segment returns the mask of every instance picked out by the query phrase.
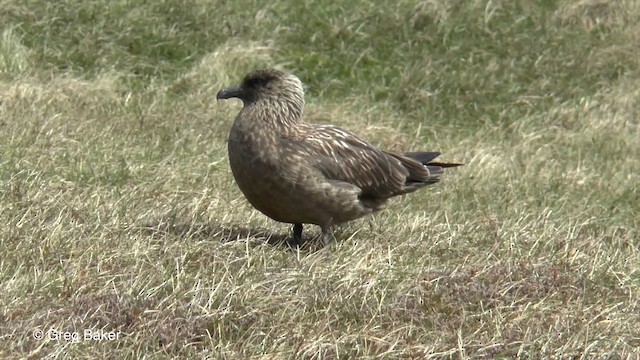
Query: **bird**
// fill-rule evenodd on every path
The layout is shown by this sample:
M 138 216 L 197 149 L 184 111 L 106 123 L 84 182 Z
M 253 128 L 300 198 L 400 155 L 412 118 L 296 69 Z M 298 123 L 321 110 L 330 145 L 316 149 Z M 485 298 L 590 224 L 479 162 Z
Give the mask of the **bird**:
M 235 181 L 250 204 L 269 218 L 279 222 L 293 224 L 291 243 L 301 245 L 303 224 L 314 224 L 321 228 L 324 246 L 332 243 L 332 230 L 334 226 L 374 213 L 384 208 L 388 199 L 415 191 L 426 186 L 438 183 L 446 168 L 455 167 L 463 164 L 436 162 L 439 152 L 398 152 L 383 150 L 363 140 L 353 133 L 334 125 L 324 124 L 311 124 L 304 121 L 305 96 L 301 80 L 293 74 L 277 69 L 258 69 L 247 74 L 239 85 L 224 88 L 217 93 L 217 101 L 236 98 L 243 102 L 243 106 L 232 124 L 228 138 L 228 158 Z

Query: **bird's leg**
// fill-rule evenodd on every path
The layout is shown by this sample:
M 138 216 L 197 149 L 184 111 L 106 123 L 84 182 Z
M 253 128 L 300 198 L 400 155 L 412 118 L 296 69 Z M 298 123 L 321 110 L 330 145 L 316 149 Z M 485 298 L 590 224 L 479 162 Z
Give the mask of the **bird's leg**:
M 322 238 L 324 246 L 327 246 L 331 244 L 332 240 L 332 235 L 331 226 L 322 226 Z
M 303 225 L 300 223 L 295 223 L 293 227 L 293 236 L 292 243 L 295 245 L 300 245 L 302 241 L 302 237 Z

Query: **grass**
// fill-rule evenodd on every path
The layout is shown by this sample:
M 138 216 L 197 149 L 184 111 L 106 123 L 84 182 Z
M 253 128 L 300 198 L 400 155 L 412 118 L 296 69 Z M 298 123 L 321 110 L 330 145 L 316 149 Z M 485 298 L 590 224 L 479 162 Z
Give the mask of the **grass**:
M 640 67 L 640 10 L 634 1 L 550 1 L 505 3 L 481 1 L 416 1 L 328 4 L 316 1 L 259 3 L 255 2 L 29 1 L 8 0 L 0 13 L 0 232 L 0 358 L 193 358 L 313 359 L 358 358 L 636 358 L 640 352 L 640 188 L 640 130 L 638 118 Z M 307 226 L 308 247 L 296 252 L 278 243 L 288 235 L 289 225 L 274 223 L 247 204 L 234 182 L 227 163 L 226 137 L 239 103 L 215 103 L 215 93 L 257 67 L 279 66 L 298 74 L 307 85 L 308 120 L 342 125 L 385 148 L 400 150 L 442 150 L 444 159 L 467 164 L 448 173 L 442 184 L 394 201 L 387 211 L 341 226 L 334 246 L 319 250 L 319 230 Z M 84 330 L 117 335 L 115 340 L 84 341 Z M 35 330 L 45 331 L 45 339 L 33 339 Z M 64 333 L 81 339 L 63 340 Z

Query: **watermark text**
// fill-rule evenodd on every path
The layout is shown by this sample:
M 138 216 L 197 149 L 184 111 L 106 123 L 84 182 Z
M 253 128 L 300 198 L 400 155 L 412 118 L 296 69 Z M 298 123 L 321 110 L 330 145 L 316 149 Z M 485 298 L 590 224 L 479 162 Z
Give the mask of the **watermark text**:
M 33 338 L 36 340 L 61 341 L 71 342 L 92 341 L 110 341 L 119 340 L 122 335 L 121 331 L 109 331 L 102 329 L 85 329 L 81 331 L 66 331 L 53 328 L 48 329 L 35 329 L 32 333 Z

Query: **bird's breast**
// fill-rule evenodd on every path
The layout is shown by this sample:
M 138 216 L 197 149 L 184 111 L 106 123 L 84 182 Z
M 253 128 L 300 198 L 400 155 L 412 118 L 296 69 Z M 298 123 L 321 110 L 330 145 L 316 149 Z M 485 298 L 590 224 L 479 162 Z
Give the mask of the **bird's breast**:
M 269 128 L 255 124 L 253 126 L 246 124 L 241 121 L 236 121 L 231 129 L 228 140 L 228 150 L 230 158 L 232 162 L 232 167 L 236 165 L 260 163 L 264 163 L 265 166 L 276 161 L 276 155 L 278 134 Z

